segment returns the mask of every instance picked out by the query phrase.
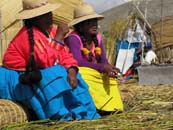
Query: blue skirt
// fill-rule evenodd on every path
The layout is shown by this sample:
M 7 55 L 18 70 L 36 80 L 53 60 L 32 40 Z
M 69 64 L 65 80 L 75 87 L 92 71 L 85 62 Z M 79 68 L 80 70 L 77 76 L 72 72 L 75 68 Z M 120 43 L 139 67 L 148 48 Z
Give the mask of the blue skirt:
M 77 88 L 73 90 L 67 80 L 67 72 L 65 68 L 59 65 L 57 65 L 49 68 L 43 69 L 41 71 L 42 75 L 42 79 L 39 84 L 40 85 L 33 85 L 32 87 L 27 85 L 20 84 L 18 79 L 20 74 L 19 72 L 1 67 L 0 70 L 0 98 L 5 99 L 7 99 L 18 102 L 21 102 L 28 107 L 34 110 L 34 111 L 39 119 L 47 119 L 53 116 L 55 116 L 62 120 L 85 119 L 96 119 L 100 117 L 100 116 L 97 112 L 95 106 L 91 97 L 89 93 L 87 84 L 84 81 L 79 73 L 77 74 L 78 84 Z

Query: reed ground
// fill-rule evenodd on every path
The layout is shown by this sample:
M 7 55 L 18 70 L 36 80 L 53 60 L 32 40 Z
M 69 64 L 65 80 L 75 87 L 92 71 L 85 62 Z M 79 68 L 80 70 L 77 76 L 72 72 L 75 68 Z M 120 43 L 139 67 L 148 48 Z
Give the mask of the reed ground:
M 119 86 L 124 104 L 125 110 L 124 112 L 120 113 L 113 113 L 109 115 L 105 116 L 98 120 L 87 120 L 75 121 L 65 122 L 45 120 L 41 121 L 35 121 L 27 123 L 10 125 L 5 129 L 10 130 L 41 130 L 96 130 L 173 130 L 173 85 L 169 85 L 147 86 L 141 86 L 135 81 L 130 81 L 126 83 L 119 84 Z

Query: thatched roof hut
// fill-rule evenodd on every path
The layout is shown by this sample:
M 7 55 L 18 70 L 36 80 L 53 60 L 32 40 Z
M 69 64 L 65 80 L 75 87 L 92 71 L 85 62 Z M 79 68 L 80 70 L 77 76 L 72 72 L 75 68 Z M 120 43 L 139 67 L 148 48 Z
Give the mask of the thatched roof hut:
M 173 37 L 172 33 L 173 27 L 172 29 L 173 20 L 172 22 L 173 16 L 173 11 L 172 7 L 173 1 L 171 0 L 142 0 L 133 0 L 131 1 L 111 9 L 107 11 L 103 12 L 103 14 L 105 17 L 105 19 L 101 21 L 101 29 L 104 35 L 105 33 L 107 39 L 107 36 L 110 40 L 110 35 L 112 39 L 107 42 L 106 43 L 106 49 L 109 59 L 110 62 L 114 63 L 114 56 L 111 56 L 116 52 L 109 50 L 113 48 L 116 40 L 116 37 L 112 37 L 112 32 L 117 32 L 118 27 L 120 31 L 124 29 L 124 27 L 122 23 L 122 21 L 126 21 L 130 14 L 130 12 L 135 11 L 136 9 L 135 5 L 137 6 L 139 10 L 143 15 L 144 17 L 146 13 L 146 18 L 147 22 L 146 23 L 150 25 L 152 33 L 152 41 L 154 49 L 156 52 L 158 56 L 160 64 L 161 63 L 173 63 L 172 49 L 173 43 Z
M 152 27 L 153 31 L 155 35 L 156 40 L 155 44 L 156 48 L 155 50 L 158 56 L 161 63 L 173 63 L 173 18 L 172 16 L 170 17 L 165 17 L 161 20 L 153 24 Z

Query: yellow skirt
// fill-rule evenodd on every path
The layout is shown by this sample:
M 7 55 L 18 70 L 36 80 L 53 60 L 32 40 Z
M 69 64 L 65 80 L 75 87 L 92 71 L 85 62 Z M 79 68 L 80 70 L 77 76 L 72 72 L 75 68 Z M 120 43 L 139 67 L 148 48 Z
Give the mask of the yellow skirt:
M 117 110 L 119 111 L 123 111 L 123 105 L 120 93 L 116 79 L 110 77 L 104 74 L 100 73 L 97 71 L 93 69 L 85 67 L 79 67 L 79 72 L 81 73 L 82 77 L 89 86 L 89 90 L 91 95 L 98 110 L 109 111 L 113 111 Z

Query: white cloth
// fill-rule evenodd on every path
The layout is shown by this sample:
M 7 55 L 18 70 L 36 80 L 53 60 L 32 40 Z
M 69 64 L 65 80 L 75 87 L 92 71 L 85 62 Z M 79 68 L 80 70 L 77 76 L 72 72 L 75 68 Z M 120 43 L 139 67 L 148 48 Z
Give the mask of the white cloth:
M 136 30 L 134 31 L 130 28 L 128 29 L 127 34 L 127 40 L 129 43 L 142 42 L 146 41 L 147 39 L 142 28 L 138 22 L 137 23 Z
M 126 73 L 128 69 L 132 66 L 133 62 L 133 61 L 135 50 L 134 48 L 130 49 L 120 49 L 117 57 L 116 64 L 116 68 L 120 69 L 120 73 L 121 71 L 124 75 Z
M 154 51 L 153 50 L 149 50 L 146 54 L 144 61 L 148 63 L 149 64 L 153 63 L 152 62 L 152 61 L 155 62 L 157 57 Z

